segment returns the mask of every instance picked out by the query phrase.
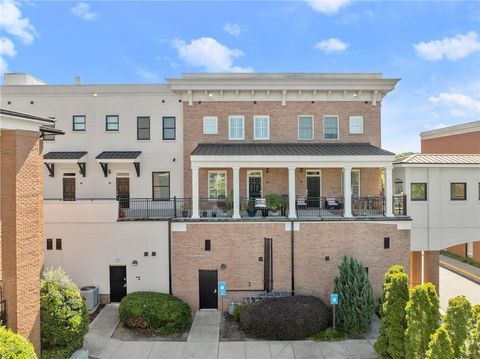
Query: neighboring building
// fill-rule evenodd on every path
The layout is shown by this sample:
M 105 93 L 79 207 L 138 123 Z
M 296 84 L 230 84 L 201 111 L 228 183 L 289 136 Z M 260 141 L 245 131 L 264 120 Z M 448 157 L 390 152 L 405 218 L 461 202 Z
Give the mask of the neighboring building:
M 13 330 L 27 338 L 34 344 L 36 351 L 40 354 L 40 277 L 44 263 L 43 184 L 42 136 L 52 136 L 63 133 L 50 127 L 55 123 L 50 119 L 0 108 L 0 193 L 1 197 L 0 216 L 0 302 L 0 320 Z
M 65 137 L 45 144 L 46 197 L 54 200 L 46 200 L 46 262 L 50 265 L 62 265 L 78 285 L 98 285 L 105 301 L 116 301 L 127 292 L 142 290 L 169 291 L 187 301 L 194 308 L 219 308 L 217 280 L 226 280 L 229 299 L 271 290 L 320 295 L 325 299 L 332 290 L 337 268 L 344 255 L 354 255 L 363 261 L 368 270 L 376 295 L 380 295 L 384 272 L 393 264 L 409 265 L 411 220 L 405 215 L 404 197 L 393 197 L 392 176 L 394 154 L 381 148 L 381 101 L 396 85 L 398 79 L 385 79 L 379 74 L 186 74 L 163 85 L 9 85 L 25 81 L 6 77 L 1 104 L 19 109 L 32 106 L 46 116 L 55 117 L 59 126 L 68 130 Z
M 473 122 L 446 127 L 421 133 L 421 152 L 427 154 L 480 154 L 480 121 Z M 464 243 L 454 246 L 448 248 L 448 251 L 461 256 L 473 258 L 480 261 L 480 239 L 474 242 Z

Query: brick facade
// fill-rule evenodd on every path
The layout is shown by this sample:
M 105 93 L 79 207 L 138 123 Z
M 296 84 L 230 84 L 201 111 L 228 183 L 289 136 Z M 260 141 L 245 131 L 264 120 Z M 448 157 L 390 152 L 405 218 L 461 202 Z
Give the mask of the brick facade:
M 184 300 L 194 309 L 199 309 L 199 291 L 198 274 L 200 269 L 218 269 L 218 279 L 227 281 L 229 299 L 239 298 L 264 289 L 264 263 L 258 259 L 264 256 L 264 238 L 273 238 L 273 287 L 275 291 L 290 291 L 292 270 L 291 263 L 291 232 L 286 226 L 287 222 L 247 222 L 195 223 L 191 222 L 186 224 L 186 231 L 172 231 L 172 284 L 173 294 Z M 294 231 L 295 275 L 295 293 L 318 295 L 326 301 L 333 288 L 333 279 L 337 274 L 339 265 L 344 255 L 352 255 L 361 260 L 369 270 L 369 274 L 376 296 L 380 295 L 385 273 L 391 264 L 400 264 L 409 269 L 410 230 L 398 230 L 395 224 L 347 221 L 343 222 L 301 222 L 298 231 Z M 204 239 L 211 239 L 211 251 L 204 251 Z M 383 249 L 384 237 L 390 237 L 390 249 Z M 226 265 L 226 269 L 221 269 L 222 264 Z M 326 261 L 325 256 L 329 256 L 330 260 Z
M 1 130 L 0 138 L 1 158 L 0 164 L 1 176 L 1 261 L 3 289 L 7 308 L 7 325 L 30 340 L 34 345 L 38 353 L 40 349 L 40 279 L 43 263 L 43 161 L 41 145 L 38 132 L 18 130 Z
M 445 136 L 426 139 L 421 139 L 421 153 L 426 154 L 480 154 L 480 130 L 475 132 L 472 132 Z

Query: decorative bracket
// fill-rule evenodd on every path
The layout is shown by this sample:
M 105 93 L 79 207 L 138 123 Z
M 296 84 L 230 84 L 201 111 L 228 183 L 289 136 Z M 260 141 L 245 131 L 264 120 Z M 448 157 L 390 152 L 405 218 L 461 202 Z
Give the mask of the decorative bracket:
M 137 177 L 140 177 L 140 162 L 133 162 L 137 175 Z
M 79 166 L 80 174 L 84 177 L 86 177 L 86 162 L 77 162 L 78 168 Z
M 45 163 L 45 165 L 49 173 L 50 178 L 51 177 L 54 177 L 55 167 L 54 163 Z
M 100 165 L 104 174 L 104 177 L 107 177 L 108 175 L 108 163 L 104 163 L 100 162 Z

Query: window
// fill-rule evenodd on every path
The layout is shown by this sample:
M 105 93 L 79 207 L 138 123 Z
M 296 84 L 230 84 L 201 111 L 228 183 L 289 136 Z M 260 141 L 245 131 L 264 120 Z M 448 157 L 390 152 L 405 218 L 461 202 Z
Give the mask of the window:
M 410 192 L 411 200 L 414 201 L 426 201 L 427 199 L 427 183 L 411 183 L 411 188 Z
M 62 239 L 60 238 L 56 238 L 56 250 L 62 250 Z
M 269 138 L 269 116 L 254 116 L 254 139 L 257 140 L 268 140 Z
M 73 131 L 86 131 L 86 116 L 83 115 L 79 116 L 75 115 L 77 116 L 73 116 Z
M 244 138 L 244 116 L 229 116 L 229 139 L 232 140 L 243 140 Z
M 226 186 L 226 180 L 227 180 L 225 171 L 208 171 L 208 198 L 226 198 L 227 189 Z
M 324 128 L 323 130 L 324 134 L 324 139 L 327 140 L 335 140 L 339 139 L 339 120 L 338 116 L 324 116 L 324 124 L 323 122 Z
M 55 140 L 55 136 L 56 135 L 52 134 L 45 133 L 43 136 L 43 140 L 46 141 L 53 141 Z M 52 124 L 44 125 L 47 127 L 55 128 L 56 124 L 54 123 Z M 55 117 L 49 117 L 50 119 L 55 120 Z
M 106 118 L 106 131 L 119 131 L 119 116 L 115 115 L 107 115 Z
M 351 171 L 351 193 L 353 197 L 360 197 L 360 171 L 359 169 L 355 169 Z M 342 169 L 341 184 L 341 193 L 343 197 L 343 190 L 344 184 L 343 186 L 344 180 L 344 174 Z
M 390 237 L 384 237 L 384 249 L 389 249 L 390 247 Z
M 176 136 L 176 118 L 174 117 L 163 117 L 163 140 L 175 140 Z
M 218 121 L 217 117 L 213 117 L 208 116 L 210 117 L 204 117 L 203 120 L 203 133 L 206 134 L 217 134 L 218 132 Z
M 137 140 L 150 140 L 150 117 L 137 117 Z
M 298 136 L 299 140 L 313 140 L 314 138 L 313 130 L 314 128 L 313 119 L 314 121 L 313 116 L 299 116 L 298 119 Z
M 49 250 L 53 250 L 53 239 L 51 238 L 47 238 L 46 243 L 46 249 Z
M 170 172 L 152 172 L 152 196 L 153 200 L 170 200 Z
M 363 134 L 363 116 L 350 116 L 349 121 L 349 130 L 350 134 Z
M 467 184 L 465 183 L 452 183 L 451 182 L 450 187 L 451 200 L 466 200 L 467 198 Z
M 207 239 L 206 241 L 205 239 L 205 251 L 211 251 L 211 240 Z

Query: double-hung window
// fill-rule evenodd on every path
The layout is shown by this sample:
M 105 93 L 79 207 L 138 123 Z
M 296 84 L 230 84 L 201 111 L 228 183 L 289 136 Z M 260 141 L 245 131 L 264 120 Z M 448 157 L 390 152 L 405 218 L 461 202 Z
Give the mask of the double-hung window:
M 152 196 L 153 200 L 170 200 L 170 172 L 152 172 Z
M 233 116 L 229 116 L 229 140 L 244 140 L 245 136 L 244 125 L 244 116 L 240 116 L 237 115 Z
M 301 140 L 313 140 L 314 138 L 314 120 L 313 116 L 299 116 L 298 119 L 298 139 Z
M 216 116 L 205 116 L 203 119 L 203 134 L 217 134 L 218 132 L 218 120 Z
M 137 140 L 150 140 L 150 117 L 137 117 Z
M 46 141 L 55 141 L 55 136 L 54 134 L 44 133 L 43 136 L 43 140 Z M 46 125 L 46 127 L 56 128 L 55 127 L 55 121 L 54 123 Z M 49 117 L 50 119 L 55 120 L 55 117 Z
M 106 118 L 106 131 L 119 131 L 119 116 L 117 115 L 107 115 Z
M 73 131 L 86 131 L 86 116 L 82 115 L 74 115 L 73 118 Z
M 349 121 L 349 130 L 350 134 L 363 134 L 363 116 L 350 116 Z
M 254 139 L 257 140 L 269 140 L 269 116 L 254 116 Z
M 226 171 L 208 171 L 208 198 L 226 198 L 227 190 L 226 184 L 227 178 Z
M 324 139 L 327 140 L 335 140 L 339 139 L 339 117 L 337 116 L 324 116 L 323 123 L 323 127 Z
M 174 117 L 163 117 L 163 140 L 175 140 L 176 136 L 176 118 Z

